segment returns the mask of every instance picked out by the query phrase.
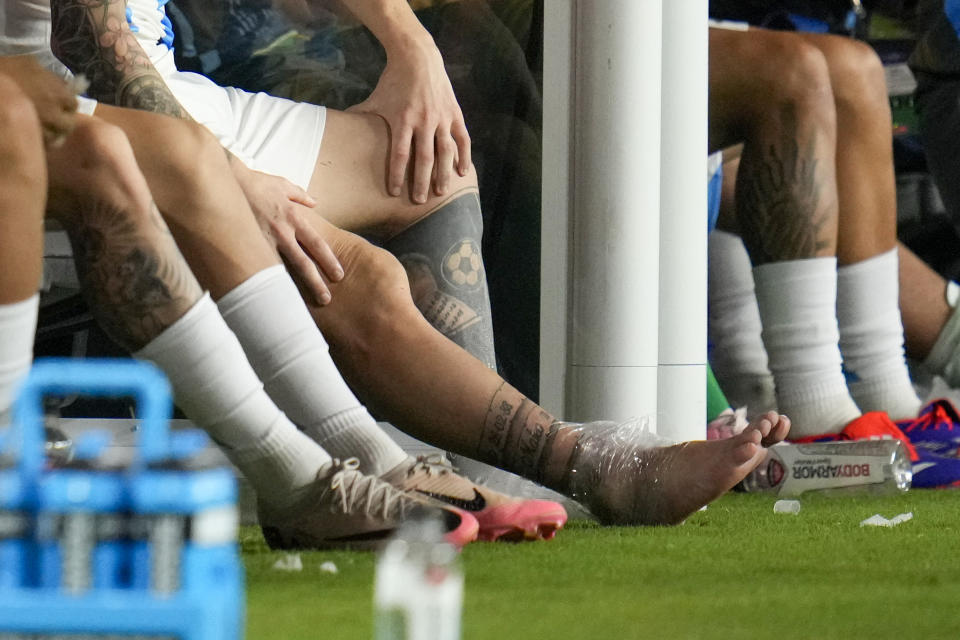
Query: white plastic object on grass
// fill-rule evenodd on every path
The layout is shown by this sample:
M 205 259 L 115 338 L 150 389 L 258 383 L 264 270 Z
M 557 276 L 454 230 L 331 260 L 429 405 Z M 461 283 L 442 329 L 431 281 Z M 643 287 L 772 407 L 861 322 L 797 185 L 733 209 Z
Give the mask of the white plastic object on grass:
M 787 514 L 793 514 L 795 515 L 799 513 L 801 509 L 801 503 L 797 500 L 777 500 L 774 505 L 774 513 Z
M 914 517 L 911 511 L 907 513 L 902 513 L 890 519 L 885 518 L 879 514 L 876 514 L 864 520 L 860 524 L 861 527 L 866 526 L 893 527 L 910 520 Z
M 275 562 L 273 566 L 274 570 L 293 572 L 298 572 L 303 570 L 303 566 L 300 554 L 286 554 Z
M 326 561 L 321 564 L 319 568 L 321 572 L 333 574 L 338 574 L 338 569 L 335 563 L 331 561 Z

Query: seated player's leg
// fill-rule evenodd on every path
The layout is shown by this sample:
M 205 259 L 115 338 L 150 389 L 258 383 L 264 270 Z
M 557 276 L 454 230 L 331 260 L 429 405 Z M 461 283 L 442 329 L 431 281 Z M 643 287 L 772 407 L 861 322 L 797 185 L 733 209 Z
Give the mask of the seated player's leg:
M 36 322 L 43 250 L 43 217 L 46 189 L 46 176 L 43 157 L 43 142 L 40 124 L 31 102 L 11 80 L 0 76 L 0 155 L 0 425 L 5 421 L 6 413 L 12 403 L 15 386 L 30 367 Z
M 158 211 L 124 134 L 119 129 L 89 116 L 77 116 L 78 124 L 63 145 L 47 152 L 50 181 L 49 214 L 58 219 L 68 231 L 74 248 L 77 270 L 94 314 L 111 337 L 131 352 L 140 349 L 183 315 L 201 298 L 202 291 L 183 259 Z
M 840 335 L 840 347 L 851 394 L 861 411 L 885 411 L 895 420 L 915 417 L 922 403 L 913 389 L 904 356 L 904 339 L 898 297 L 898 255 L 896 245 L 896 193 L 894 175 L 891 115 L 884 69 L 878 56 L 869 45 L 846 37 L 802 34 L 800 38 L 816 47 L 827 60 L 837 117 L 836 177 L 839 213 L 837 246 L 838 272 L 837 311 Z
M 904 328 L 906 349 L 910 357 L 920 360 L 928 359 L 936 350 L 938 357 L 927 363 L 937 373 L 944 376 L 952 386 L 960 386 L 960 367 L 954 365 L 947 371 L 947 362 L 955 359 L 960 365 L 960 352 L 955 357 L 953 352 L 960 343 L 960 331 L 943 332 L 948 323 L 960 329 L 960 322 L 950 319 L 955 317 L 956 299 L 951 306 L 947 293 L 948 282 L 904 245 L 899 243 L 900 267 L 900 304 Z M 945 340 L 939 349 L 935 346 L 942 332 Z M 956 337 L 946 338 L 948 333 L 956 333 Z
M 400 494 L 394 487 L 357 471 L 351 464 L 334 461 L 322 448 L 301 433 L 270 400 L 246 359 L 243 350 L 189 270 L 159 214 L 123 131 L 92 117 L 82 119 L 63 147 L 50 153 L 51 209 L 70 231 L 81 277 L 99 319 L 121 344 L 161 366 L 171 379 L 179 405 L 196 424 L 206 429 L 255 487 L 264 524 L 271 526 L 277 544 L 285 546 L 339 546 L 341 536 L 361 547 L 376 542 L 400 523 L 410 509 L 424 502 Z M 444 510 L 449 517 L 449 539 L 462 545 L 477 535 L 475 521 Z M 339 500 L 336 486 L 351 491 L 350 500 Z M 379 506 L 376 516 L 365 512 L 372 503 Z M 75 157 L 87 157 L 87 162 L 76 164 Z M 322 508 L 325 518 L 316 518 Z
M 98 104 L 95 116 L 120 128 L 127 136 L 152 193 L 180 248 L 200 282 L 217 299 L 263 269 L 279 264 L 280 260 L 263 238 L 244 197 L 232 177 L 224 150 L 203 127 L 191 122 L 169 118 L 146 112 Z
M 128 131 L 133 149 L 163 213 L 191 265 L 197 265 L 199 280 L 213 291 L 224 319 L 236 335 L 271 399 L 321 447 L 294 437 L 286 426 L 272 426 L 264 436 L 249 420 L 274 415 L 276 407 L 267 408 L 261 393 L 252 393 L 253 375 L 232 341 L 222 337 L 212 318 L 199 323 L 205 330 L 177 327 L 138 353 L 163 365 L 178 391 L 178 402 L 193 420 L 216 427 L 216 439 L 254 452 L 233 457 L 246 463 L 245 474 L 254 477 L 258 492 L 271 496 L 261 510 L 277 545 L 320 544 L 337 530 L 324 530 L 319 519 L 308 513 L 300 521 L 289 505 L 318 498 L 317 494 L 286 490 L 287 495 L 278 499 L 275 488 L 267 487 L 270 473 L 282 473 L 277 487 L 304 485 L 303 469 L 314 469 L 331 455 L 343 459 L 358 456 L 364 472 L 380 476 L 408 462 L 402 450 L 383 433 L 345 385 L 329 357 L 326 344 L 307 312 L 301 297 L 260 230 L 229 168 L 224 150 L 206 130 L 194 124 L 151 114 L 99 105 L 96 113 Z M 378 484 L 367 487 L 401 510 L 390 517 L 391 529 L 406 507 Z M 210 403 L 205 376 L 219 381 L 218 403 Z M 173 358 L 168 342 L 193 356 Z M 251 443 L 247 432 L 260 433 L 261 443 Z M 236 409 L 226 410 L 231 397 L 238 400 Z M 236 431 L 235 437 L 220 431 L 219 427 Z M 231 355 L 233 364 L 223 365 L 224 356 Z M 225 354 L 213 358 L 222 343 Z M 377 523 L 357 521 L 354 525 L 371 526 Z M 275 418 L 289 426 L 286 416 Z M 239 420 L 244 428 L 230 427 Z
M 387 164 L 390 147 L 390 132 L 385 122 L 377 116 L 339 112 L 328 109 L 322 143 L 308 190 L 318 201 L 315 211 L 337 227 L 375 239 L 399 259 L 407 271 L 415 304 L 434 327 L 490 367 L 496 368 L 489 298 L 481 253 L 483 222 L 477 190 L 477 176 L 472 168 L 466 176 L 453 175 L 446 194 L 441 197 L 431 191 L 423 204 L 413 202 L 410 182 L 399 197 L 391 197 L 387 191 Z
M 347 276 L 333 286 L 333 302 L 310 310 L 330 342 L 331 352 L 349 382 L 372 409 L 420 439 L 528 477 L 583 500 L 605 521 L 620 523 L 674 523 L 734 485 L 761 460 L 761 437 L 773 441 L 784 438 L 789 422 L 773 413 L 733 439 L 661 449 L 639 439 L 623 438 L 625 430 L 610 429 L 609 423 L 573 425 L 558 422 L 477 360 L 435 331 L 413 305 L 405 272 L 394 256 L 319 219 L 315 222 L 342 261 Z M 570 477 L 575 468 L 582 472 L 596 463 L 595 482 L 586 491 Z M 623 464 L 611 466 L 602 463 L 611 455 Z
M 836 314 L 836 264 L 837 204 L 835 169 L 836 120 L 826 59 L 817 48 L 792 35 L 751 29 L 747 32 L 710 29 L 710 142 L 713 149 L 744 143 L 736 187 L 736 205 L 738 228 L 751 258 L 770 369 L 775 377 L 778 409 L 790 415 L 800 435 L 839 430 L 860 413 L 850 396 L 842 373 Z

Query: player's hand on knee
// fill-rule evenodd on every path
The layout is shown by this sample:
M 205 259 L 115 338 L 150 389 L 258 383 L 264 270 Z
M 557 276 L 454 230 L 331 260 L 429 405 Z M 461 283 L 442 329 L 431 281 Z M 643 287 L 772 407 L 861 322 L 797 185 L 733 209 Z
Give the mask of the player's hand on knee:
M 388 57 L 387 65 L 371 95 L 364 101 L 348 110 L 378 114 L 388 122 L 391 133 L 391 144 L 387 182 L 388 193 L 400 196 L 408 171 L 411 181 L 410 190 L 412 201 L 420 203 L 425 202 L 431 189 L 438 195 L 445 195 L 455 170 L 462 177 L 470 170 L 470 140 L 461 111 L 443 65 L 442 57 L 431 41 L 428 46 L 413 45 Z
M 327 283 L 342 280 L 344 273 L 342 267 L 329 245 L 310 223 L 308 210 L 317 204 L 307 192 L 283 178 L 251 170 L 240 182 L 263 233 L 274 245 L 296 278 L 319 306 L 329 303 L 331 294 Z
M 48 146 L 60 143 L 74 128 L 77 105 L 76 97 L 64 80 L 43 68 L 33 56 L 0 56 L 0 73 L 12 79 L 33 103 L 42 126 L 44 135 L 44 141 Z

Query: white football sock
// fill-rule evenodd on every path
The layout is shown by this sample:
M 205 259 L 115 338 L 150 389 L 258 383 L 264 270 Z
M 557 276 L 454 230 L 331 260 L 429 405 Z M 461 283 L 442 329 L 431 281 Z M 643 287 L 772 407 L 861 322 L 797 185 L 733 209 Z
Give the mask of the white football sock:
M 25 300 L 0 306 L 0 424 L 6 423 L 6 415 L 12 404 L 17 386 L 30 369 L 33 357 L 33 346 L 36 329 L 39 300 L 39 295 L 35 295 Z
M 276 406 L 264 391 L 261 383 L 251 368 L 237 339 L 224 322 L 209 296 L 205 294 L 188 312 L 137 353 L 135 357 L 152 361 L 164 371 L 171 381 L 177 404 L 193 422 L 207 431 L 251 483 L 261 500 L 268 499 L 274 507 L 292 503 L 297 497 L 297 490 L 313 483 L 319 467 L 330 461 L 330 456 L 318 445 L 298 430 Z
M 347 386 L 329 355 L 328 345 L 310 315 L 296 287 L 281 264 L 259 272 L 222 297 L 217 303 L 225 320 L 238 337 L 254 369 L 263 381 L 266 391 L 282 410 L 307 434 L 332 455 L 340 458 L 357 457 L 365 473 L 381 475 L 406 460 L 406 454 L 376 423 Z
M 769 366 L 774 376 L 779 410 L 791 418 L 793 425 L 790 436 L 799 437 L 824 433 L 839 432 L 847 423 L 861 414 L 850 396 L 842 373 L 836 313 L 836 259 L 831 257 L 768 263 L 753 270 L 758 303 L 763 325 L 763 338 L 769 358 Z
M 849 390 L 861 411 L 885 411 L 894 420 L 916 416 L 922 404 L 912 385 L 905 360 L 903 330 L 899 307 L 898 274 L 898 249 L 894 249 L 854 264 L 839 267 L 837 274 L 837 311 L 843 367 Z
M 777 409 L 773 376 L 768 367 L 768 359 L 761 335 L 762 327 L 755 294 L 751 262 L 741 239 L 737 235 L 715 230 L 709 236 L 709 284 L 708 288 L 709 330 L 709 341 L 712 346 L 711 365 L 720 387 L 734 407 L 746 407 L 752 415 Z
M 960 299 L 960 288 L 955 282 L 949 281 L 945 293 L 948 306 L 952 309 L 951 315 L 941 330 L 935 343 L 923 363 L 925 367 L 934 373 L 943 377 L 952 388 L 960 387 L 960 309 L 957 304 Z

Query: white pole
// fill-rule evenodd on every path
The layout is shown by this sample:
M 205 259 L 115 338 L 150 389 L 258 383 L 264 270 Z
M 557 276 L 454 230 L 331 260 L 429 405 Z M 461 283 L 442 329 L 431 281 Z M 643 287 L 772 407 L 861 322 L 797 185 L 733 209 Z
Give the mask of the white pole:
M 678 3 L 659 0 L 582 0 L 577 3 L 575 27 L 574 202 L 572 229 L 572 301 L 565 418 L 573 420 L 622 419 L 637 416 L 656 420 L 657 401 L 659 246 L 662 4 Z M 556 9 L 552 2 L 547 12 Z
M 661 200 L 659 317 L 660 321 L 658 392 L 658 434 L 678 440 L 704 439 L 706 408 L 707 229 L 707 183 L 708 51 L 708 0 L 674 0 L 663 2 L 663 106 L 660 191 Z
M 554 415 L 564 418 L 569 326 L 569 279 L 570 214 L 572 198 L 572 118 L 574 94 L 574 5 L 570 0 L 546 0 L 544 20 L 542 163 L 541 266 L 540 348 L 539 404 Z

